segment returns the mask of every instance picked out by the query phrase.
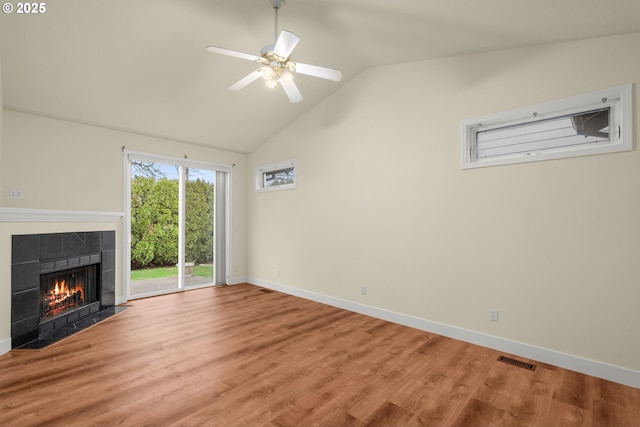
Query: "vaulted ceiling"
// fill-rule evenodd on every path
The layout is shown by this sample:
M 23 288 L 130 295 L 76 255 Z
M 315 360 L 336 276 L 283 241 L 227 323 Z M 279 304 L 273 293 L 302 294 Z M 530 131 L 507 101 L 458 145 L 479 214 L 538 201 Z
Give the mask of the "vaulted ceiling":
M 369 67 L 640 31 L 640 1 L 632 0 L 288 0 L 279 10 L 279 28 L 295 32 L 301 39 L 291 58 L 296 61 L 343 70 L 344 79 L 337 83 L 297 74 L 295 80 L 305 99 L 293 105 L 281 90 L 272 90 L 257 81 L 239 92 L 228 91 L 227 87 L 258 67 L 249 61 L 209 53 L 204 49 L 211 44 L 258 55 L 261 48 L 274 42 L 274 12 L 269 0 L 58 0 L 46 2 L 46 11 L 41 14 L 0 14 L 0 52 L 4 108 L 239 152 L 250 152 Z M 606 52 L 597 52 L 594 57 L 606 61 Z

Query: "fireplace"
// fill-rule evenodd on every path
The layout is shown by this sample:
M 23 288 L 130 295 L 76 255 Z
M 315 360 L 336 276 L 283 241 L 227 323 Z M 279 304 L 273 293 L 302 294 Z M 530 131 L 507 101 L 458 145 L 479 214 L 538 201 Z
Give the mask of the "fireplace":
M 77 320 L 100 311 L 100 286 L 98 273 L 101 266 L 101 254 L 97 253 L 51 261 L 41 261 L 40 288 L 38 302 L 40 319 L 39 324 L 40 336 L 70 324 Z
M 34 235 L 14 235 L 12 241 L 12 311 L 11 315 L 12 347 L 41 348 L 46 341 L 63 334 L 65 329 L 78 328 L 78 323 L 113 308 L 115 304 L 115 231 L 96 231 L 94 232 L 42 234 Z
M 41 323 L 66 314 L 70 312 L 78 309 L 86 305 L 97 301 L 96 294 L 96 277 L 97 263 L 93 265 L 40 275 L 40 321 Z

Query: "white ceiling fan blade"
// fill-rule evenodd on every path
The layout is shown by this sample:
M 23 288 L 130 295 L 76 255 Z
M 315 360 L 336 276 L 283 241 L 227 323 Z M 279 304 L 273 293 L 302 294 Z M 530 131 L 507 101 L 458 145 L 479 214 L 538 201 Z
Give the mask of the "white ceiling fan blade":
M 261 69 L 257 69 L 259 70 L 254 71 L 230 86 L 228 87 L 230 88 L 227 89 L 236 91 L 241 89 L 258 79 L 262 76 Z
M 210 52 L 239 58 L 254 61 L 258 60 L 260 57 L 253 55 L 228 49 L 215 46 L 210 46 L 205 49 Z
M 303 97 L 297 86 L 293 80 L 285 79 L 279 79 L 279 82 L 289 99 L 292 103 L 296 103 L 302 101 Z
M 285 30 L 282 30 L 279 35 L 276 41 L 273 52 L 280 57 L 285 59 L 289 57 L 291 53 L 299 42 L 300 38 L 295 34 Z
M 312 65 L 301 63 L 295 63 L 294 70 L 298 73 L 335 81 L 339 81 L 342 79 L 342 75 L 341 71 L 324 67 Z

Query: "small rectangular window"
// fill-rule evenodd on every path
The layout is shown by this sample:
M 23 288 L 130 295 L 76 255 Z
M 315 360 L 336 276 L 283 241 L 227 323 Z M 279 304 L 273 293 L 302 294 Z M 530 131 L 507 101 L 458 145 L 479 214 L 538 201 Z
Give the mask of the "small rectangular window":
M 296 164 L 295 160 L 289 160 L 260 166 L 256 168 L 255 173 L 256 191 L 267 191 L 291 189 L 296 188 Z
M 539 105 L 509 112 L 463 122 L 462 135 L 462 168 L 471 168 L 560 158 L 632 150 L 631 123 L 631 84 L 615 88 Z
M 278 186 L 294 184 L 295 182 L 295 170 L 293 167 L 286 168 L 272 171 L 262 172 L 263 180 L 263 187 L 274 187 Z

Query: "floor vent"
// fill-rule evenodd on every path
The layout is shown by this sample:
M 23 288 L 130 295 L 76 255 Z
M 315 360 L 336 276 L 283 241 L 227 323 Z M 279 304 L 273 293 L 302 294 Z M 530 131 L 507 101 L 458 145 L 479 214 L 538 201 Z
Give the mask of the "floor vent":
M 500 357 L 499 355 L 498 361 L 502 362 L 518 367 L 533 371 L 535 371 L 536 367 L 534 364 L 532 364 L 501 355 Z

